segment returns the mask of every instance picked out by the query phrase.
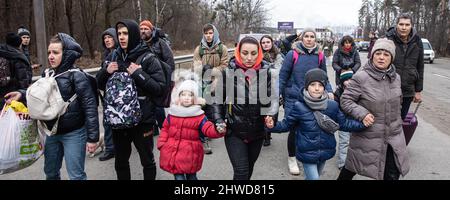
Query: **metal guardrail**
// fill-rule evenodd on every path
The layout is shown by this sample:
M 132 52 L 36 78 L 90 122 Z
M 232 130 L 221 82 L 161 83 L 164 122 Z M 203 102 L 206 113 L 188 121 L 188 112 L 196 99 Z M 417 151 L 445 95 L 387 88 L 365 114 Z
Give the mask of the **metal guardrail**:
M 177 67 L 178 69 L 181 64 L 183 64 L 193 62 L 194 55 L 193 54 L 191 55 L 187 55 L 175 57 L 174 60 Z M 84 71 L 90 74 L 95 75 L 100 69 L 100 67 L 96 68 L 86 69 Z M 34 82 L 41 78 L 41 76 L 34 76 L 32 80 Z M 234 48 L 228 50 L 228 53 L 234 53 L 235 49 Z

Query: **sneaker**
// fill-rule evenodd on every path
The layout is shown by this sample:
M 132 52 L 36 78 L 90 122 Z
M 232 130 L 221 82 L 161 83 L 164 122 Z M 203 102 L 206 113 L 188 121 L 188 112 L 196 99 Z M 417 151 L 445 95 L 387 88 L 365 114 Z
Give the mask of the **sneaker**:
M 111 159 L 115 157 L 115 154 L 106 152 L 100 157 L 99 156 L 99 161 L 106 161 Z
M 288 162 L 289 172 L 293 175 L 300 175 L 300 170 L 297 163 L 296 157 L 290 157 L 288 158 Z
M 208 154 L 212 154 L 212 150 L 209 145 L 209 141 L 207 140 L 203 143 L 203 147 L 205 154 L 210 155 Z

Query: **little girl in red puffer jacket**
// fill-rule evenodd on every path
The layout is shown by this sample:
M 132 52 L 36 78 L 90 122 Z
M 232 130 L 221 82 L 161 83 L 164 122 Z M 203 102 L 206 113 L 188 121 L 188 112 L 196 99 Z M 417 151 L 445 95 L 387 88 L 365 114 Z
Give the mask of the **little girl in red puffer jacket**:
M 201 170 L 204 154 L 203 146 L 200 139 L 200 135 L 202 134 L 210 138 L 218 138 L 223 137 L 226 132 L 226 128 L 220 126 L 216 128 L 214 124 L 208 120 L 200 106 L 204 100 L 198 97 L 199 89 L 199 85 L 194 80 L 186 80 L 180 85 L 176 91 L 174 102 L 169 109 L 169 113 L 164 123 L 163 128 L 157 142 L 157 147 L 160 152 L 160 168 L 174 175 L 176 180 L 197 180 L 197 172 Z

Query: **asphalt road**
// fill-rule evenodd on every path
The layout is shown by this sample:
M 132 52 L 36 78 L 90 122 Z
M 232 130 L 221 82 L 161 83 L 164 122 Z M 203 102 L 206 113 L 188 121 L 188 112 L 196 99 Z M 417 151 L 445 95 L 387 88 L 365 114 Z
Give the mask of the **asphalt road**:
M 406 180 L 450 180 L 450 131 L 450 124 L 448 118 L 450 114 L 450 59 L 436 59 L 433 65 L 426 64 L 424 99 L 423 106 L 419 112 L 419 126 L 408 148 L 411 169 L 408 175 L 402 178 Z M 304 180 L 303 171 L 300 176 L 293 176 L 289 174 L 287 166 L 287 134 L 273 134 L 272 146 L 263 147 L 261 154 L 255 166 L 253 180 Z M 213 154 L 205 156 L 202 170 L 197 174 L 200 180 L 231 180 L 233 176 L 232 166 L 227 155 L 223 139 L 218 139 L 211 142 Z M 86 157 L 86 171 L 90 180 L 115 180 L 114 159 L 104 162 L 98 161 L 98 157 L 92 158 Z M 33 165 L 23 170 L 13 173 L 0 176 L 0 180 L 40 180 L 45 179 L 43 168 L 44 157 L 42 157 Z M 132 179 L 139 180 L 143 179 L 142 170 L 138 155 L 135 148 L 130 159 Z M 327 162 L 321 180 L 335 180 L 339 172 L 337 168 L 336 157 Z M 173 176 L 163 171 L 158 168 L 157 180 L 173 180 Z M 334 73 L 329 66 L 330 81 L 334 82 Z M 63 163 L 62 178 L 67 180 L 67 174 Z M 154 149 L 156 159 L 158 163 L 159 151 Z M 368 178 L 357 176 L 356 180 L 365 180 Z M 368 54 L 362 53 L 360 57 L 365 58 Z M 367 59 L 363 59 L 364 64 Z

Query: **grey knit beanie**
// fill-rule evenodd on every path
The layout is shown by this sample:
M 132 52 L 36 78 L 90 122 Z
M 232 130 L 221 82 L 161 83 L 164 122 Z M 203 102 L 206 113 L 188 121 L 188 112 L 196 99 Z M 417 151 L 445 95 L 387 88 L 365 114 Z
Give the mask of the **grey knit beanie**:
M 376 51 L 380 50 L 384 50 L 388 51 L 391 55 L 392 56 L 392 60 L 394 60 L 396 55 L 396 47 L 393 41 L 390 40 L 385 38 L 381 38 L 383 39 L 378 39 L 375 43 L 373 47 L 372 52 L 371 58 L 373 59 L 373 56 Z
M 310 32 L 313 33 L 316 38 L 317 38 L 317 34 L 315 30 L 316 29 L 310 28 L 305 28 L 302 33 L 300 37 L 301 39 L 302 40 L 305 34 L 306 33 Z

